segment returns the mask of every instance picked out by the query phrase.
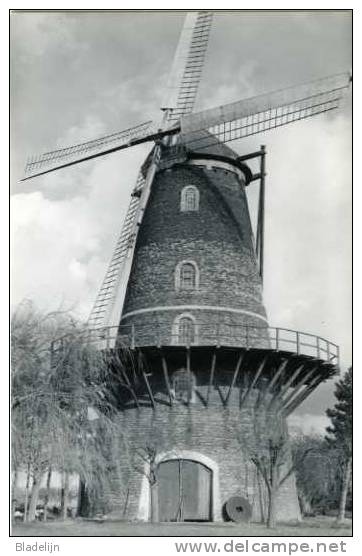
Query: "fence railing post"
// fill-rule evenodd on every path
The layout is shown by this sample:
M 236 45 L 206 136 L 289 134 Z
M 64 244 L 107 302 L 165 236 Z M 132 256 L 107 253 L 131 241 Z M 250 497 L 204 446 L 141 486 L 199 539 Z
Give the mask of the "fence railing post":
M 275 348 L 277 352 L 279 349 L 279 328 L 275 328 Z
M 316 337 L 317 351 L 317 356 L 319 360 L 320 358 L 320 338 L 318 337 Z
M 300 334 L 297 330 L 296 335 L 296 339 L 297 353 L 299 356 L 300 352 Z

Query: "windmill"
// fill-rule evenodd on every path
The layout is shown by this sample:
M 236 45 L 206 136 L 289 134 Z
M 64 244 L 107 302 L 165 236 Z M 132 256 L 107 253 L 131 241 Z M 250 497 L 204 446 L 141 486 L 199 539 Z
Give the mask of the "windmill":
M 243 479 L 234 436 L 226 434 L 225 411 L 232 412 L 239 423 L 247 423 L 256 406 L 278 406 L 285 418 L 324 380 L 335 373 L 338 366 L 338 347 L 324 339 L 296 331 L 269 327 L 261 297 L 264 251 L 265 148 L 238 156 L 227 143 L 336 109 L 350 81 L 349 74 L 341 74 L 195 113 L 193 109 L 206 53 L 212 17 L 210 12 L 193 12 L 187 15 L 172 66 L 159 122 L 147 121 L 131 128 L 73 146 L 47 152 L 28 161 L 25 180 L 144 143 L 152 143 L 152 150 L 140 170 L 116 247 L 88 321 L 90 330 L 100 346 L 116 353 L 129 346 L 137 369 L 136 377 L 122 369 L 120 400 L 125 429 L 133 439 L 133 449 L 152 435 L 162 439 L 162 454 L 158 454 L 159 476 L 158 511 L 162 520 L 221 519 L 222 504 L 239 492 Z M 127 479 L 133 489 L 128 499 L 127 516 L 148 519 L 148 486 L 130 473 Z M 260 181 L 257 233 L 254 241 L 244 188 L 254 181 Z M 295 485 L 291 481 L 286 486 L 280 516 L 297 516 Z M 253 160 L 259 161 L 260 171 L 254 174 L 246 163 Z M 205 228 L 204 221 L 214 223 Z

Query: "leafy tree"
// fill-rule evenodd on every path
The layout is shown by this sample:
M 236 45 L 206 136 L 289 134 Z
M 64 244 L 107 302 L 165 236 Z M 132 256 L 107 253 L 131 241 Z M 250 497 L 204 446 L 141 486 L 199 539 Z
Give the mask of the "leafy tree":
M 12 396 L 12 450 L 13 468 L 16 474 L 19 469 L 26 469 L 26 484 L 24 518 L 31 520 L 35 518 L 36 503 L 39 491 L 41 477 L 52 455 L 52 448 L 55 443 L 51 441 L 56 425 L 56 407 L 53 403 L 53 392 L 49 385 L 50 372 L 51 368 L 50 343 L 57 335 L 63 333 L 65 329 L 65 321 L 64 316 L 61 312 L 44 314 L 38 312 L 30 301 L 26 301 L 19 306 L 13 314 L 11 326 L 11 352 L 12 372 L 11 376 Z M 32 482 L 32 489 L 31 494 L 29 490 Z M 28 508 L 28 500 L 30 496 L 30 502 Z
M 121 435 L 115 417 L 116 400 L 109 385 L 109 379 L 107 354 L 98 349 L 89 339 L 89 331 L 66 313 L 58 312 L 43 314 L 36 310 L 30 302 L 25 302 L 15 311 L 12 321 L 12 453 L 14 470 L 25 469 L 27 476 L 26 484 L 24 520 L 34 520 L 41 479 L 50 468 L 66 477 L 75 472 L 99 498 L 99 492 L 109 477 L 109 468 L 114 457 L 112 438 Z M 67 487 L 63 499 L 63 518 L 67 515 Z
M 334 394 L 337 401 L 332 409 L 326 411 L 327 416 L 331 419 L 331 426 L 327 427 L 327 432 L 326 439 L 329 445 L 339 452 L 342 457 L 342 476 L 339 509 L 337 521 L 342 522 L 345 517 L 345 512 L 347 496 L 351 481 L 352 467 L 352 367 L 350 367 L 341 380 L 337 382 Z

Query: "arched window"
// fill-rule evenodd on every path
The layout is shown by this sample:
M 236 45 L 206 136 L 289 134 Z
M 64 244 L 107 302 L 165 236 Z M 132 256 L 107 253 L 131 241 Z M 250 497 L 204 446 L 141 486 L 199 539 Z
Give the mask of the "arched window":
M 188 346 L 197 344 L 197 339 L 198 335 L 197 326 L 194 319 L 193 315 L 187 313 L 183 313 L 175 318 L 172 329 L 172 343 L 176 345 L 181 345 Z
M 198 211 L 199 209 L 199 190 L 194 185 L 190 185 L 183 188 L 181 192 L 181 212 L 185 212 Z
M 194 321 L 189 317 L 182 317 L 179 321 L 178 329 L 179 342 L 177 343 L 189 345 L 194 343 L 195 338 Z
M 193 265 L 189 263 L 186 263 L 181 266 L 180 273 L 180 289 L 195 289 L 196 283 L 196 274 L 194 265 Z
M 197 265 L 194 261 L 182 261 L 176 266 L 175 279 L 175 287 L 177 291 L 182 290 L 193 290 L 198 289 L 199 283 L 199 273 Z
M 189 371 L 184 368 L 182 368 L 174 372 L 172 379 L 172 391 L 174 399 L 184 402 L 188 403 L 194 401 L 195 393 L 194 394 L 196 380 L 193 373 Z

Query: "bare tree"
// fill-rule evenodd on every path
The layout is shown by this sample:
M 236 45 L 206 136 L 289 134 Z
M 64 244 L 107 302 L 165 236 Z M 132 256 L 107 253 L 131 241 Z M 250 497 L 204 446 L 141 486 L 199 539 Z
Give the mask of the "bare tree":
M 295 468 L 295 464 L 292 459 L 290 443 L 285 419 L 277 409 L 268 410 L 259 406 L 254 412 L 251 430 L 243 432 L 240 438 L 242 449 L 247 453 L 250 460 L 255 466 L 266 487 L 268 495 L 268 502 L 266 522 L 268 528 L 274 528 L 276 524 L 277 497 L 280 489 L 292 474 Z
M 154 523 L 158 522 L 159 518 L 158 511 L 158 490 L 157 463 L 156 459 L 157 457 L 157 447 L 148 444 L 147 446 L 138 448 L 136 451 L 135 456 L 134 468 L 146 477 L 148 481 L 150 489 L 150 494 L 151 502 L 150 506 L 151 514 L 151 522 Z
M 300 434 L 291 441 L 299 499 L 301 503 L 302 513 L 307 515 L 315 511 L 326 511 L 331 508 L 334 508 L 339 495 L 339 487 L 341 478 L 340 461 L 341 463 L 340 451 L 333 446 L 329 445 L 322 436 Z
M 43 520 L 47 522 L 47 516 L 48 506 L 50 498 L 51 479 L 52 477 L 52 468 L 50 464 L 48 467 L 46 478 L 46 488 L 44 502 L 44 509 Z

